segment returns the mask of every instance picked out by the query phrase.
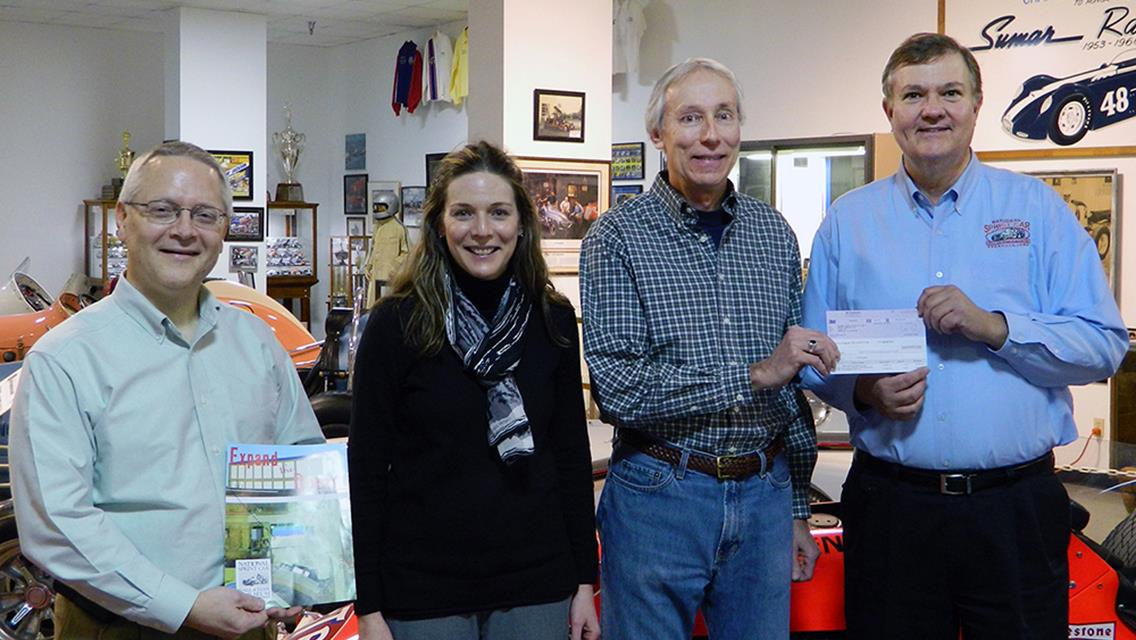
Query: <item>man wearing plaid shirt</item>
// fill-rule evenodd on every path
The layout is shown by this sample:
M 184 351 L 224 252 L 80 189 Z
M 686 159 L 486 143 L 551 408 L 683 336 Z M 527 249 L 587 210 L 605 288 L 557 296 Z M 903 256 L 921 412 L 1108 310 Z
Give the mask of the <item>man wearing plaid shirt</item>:
M 600 216 L 583 242 L 580 275 L 584 321 L 584 347 L 593 388 L 605 419 L 617 426 L 617 440 L 597 515 L 602 545 L 603 630 L 606 639 L 690 638 L 696 612 L 701 608 L 713 639 L 788 638 L 790 580 L 809 580 L 818 551 L 809 534 L 807 490 L 816 455 L 812 416 L 794 380 L 805 364 L 826 375 L 838 358 L 836 346 L 822 333 L 796 326 L 800 319 L 801 262 L 795 236 L 784 218 L 770 207 L 734 190 L 727 177 L 739 154 L 741 115 L 741 89 L 731 70 L 709 59 L 692 59 L 671 68 L 655 85 L 646 114 L 646 128 L 655 146 L 665 151 L 669 165 L 649 191 Z

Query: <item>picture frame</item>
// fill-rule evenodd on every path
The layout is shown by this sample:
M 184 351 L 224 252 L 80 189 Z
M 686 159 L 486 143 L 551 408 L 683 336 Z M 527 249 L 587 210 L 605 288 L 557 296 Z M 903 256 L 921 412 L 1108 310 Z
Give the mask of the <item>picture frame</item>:
M 424 186 L 405 186 L 401 188 L 402 210 L 402 215 L 401 220 L 404 226 L 409 227 L 421 227 L 426 196 L 427 188 Z
M 1115 296 L 1117 263 L 1115 245 L 1117 239 L 1117 222 L 1120 215 L 1119 173 L 1115 168 L 1100 170 L 1052 171 L 1027 172 L 1038 178 L 1053 188 L 1064 200 L 1095 244 L 1108 282 Z
M 645 148 L 645 142 L 630 142 L 628 143 L 612 143 L 612 162 L 611 175 L 612 181 L 635 180 L 644 180 Z
M 612 206 L 614 207 L 643 193 L 643 186 L 638 184 L 633 185 L 612 185 Z
M 447 153 L 431 153 L 425 155 L 426 187 L 428 188 L 432 185 L 441 161 L 446 157 Z
M 229 183 L 234 201 L 245 201 L 252 200 L 254 191 L 253 156 L 253 151 L 209 150 L 207 151 L 217 161 Z
M 366 133 L 345 134 L 345 171 L 356 171 L 365 170 L 366 166 Z
M 346 235 L 351 236 L 364 236 L 368 235 L 367 232 L 366 216 L 361 215 L 359 216 L 345 216 L 345 227 Z
M 248 245 L 231 245 L 229 251 L 229 271 L 233 273 L 253 273 L 257 271 L 257 267 L 259 255 L 259 247 Z
M 400 183 L 396 181 L 367 181 L 367 213 L 373 218 L 380 219 L 392 216 L 398 216 L 401 212 L 401 204 Z
M 543 89 L 533 89 L 533 140 L 582 143 L 585 139 L 585 93 L 581 92 Z
M 265 211 L 264 207 L 234 207 L 232 216 L 230 217 L 225 242 L 260 242 L 264 241 Z
M 542 249 L 551 272 L 565 274 L 578 273 L 580 244 L 591 224 L 610 207 L 611 182 L 610 177 L 610 162 L 519 157 L 514 159 L 523 174 L 523 184 L 534 202 L 542 231 Z
M 368 174 L 352 174 L 344 176 L 344 215 L 365 215 L 367 212 L 367 190 Z

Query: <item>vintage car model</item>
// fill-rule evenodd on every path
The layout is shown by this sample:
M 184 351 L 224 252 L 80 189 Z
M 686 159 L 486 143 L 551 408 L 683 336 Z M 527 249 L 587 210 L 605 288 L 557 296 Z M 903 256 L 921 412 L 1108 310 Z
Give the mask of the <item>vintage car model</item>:
M 1043 140 L 1047 137 L 1058 145 L 1072 145 L 1082 139 L 1086 133 L 1127 119 L 1136 115 L 1136 50 L 1129 50 L 1120 54 L 1110 62 L 1095 69 L 1060 78 L 1040 74 L 1027 79 L 1018 90 L 1002 117 L 1003 129 L 1015 137 L 1034 140 Z

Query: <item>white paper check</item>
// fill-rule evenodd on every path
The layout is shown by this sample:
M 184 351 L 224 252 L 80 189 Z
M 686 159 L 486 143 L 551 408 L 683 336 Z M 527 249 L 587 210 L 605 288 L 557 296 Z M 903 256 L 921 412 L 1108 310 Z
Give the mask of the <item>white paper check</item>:
M 827 335 L 838 345 L 841 356 L 834 374 L 881 374 L 906 372 L 926 365 L 926 329 L 915 309 L 894 309 L 888 310 L 826 311 Z

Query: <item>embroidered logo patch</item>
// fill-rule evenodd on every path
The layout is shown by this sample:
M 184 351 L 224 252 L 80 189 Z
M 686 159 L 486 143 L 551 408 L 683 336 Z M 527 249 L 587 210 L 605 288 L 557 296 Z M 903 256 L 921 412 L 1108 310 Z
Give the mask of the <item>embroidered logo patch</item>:
M 998 219 L 989 224 L 984 225 L 984 231 L 987 247 L 996 248 L 1016 246 L 1028 246 L 1030 242 L 1030 222 L 1019 219 Z

